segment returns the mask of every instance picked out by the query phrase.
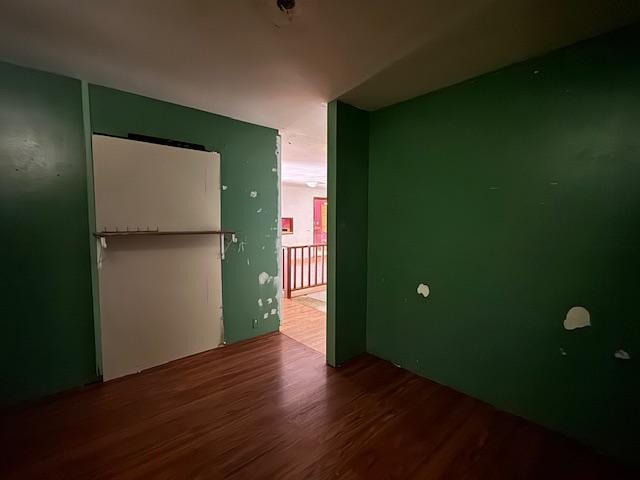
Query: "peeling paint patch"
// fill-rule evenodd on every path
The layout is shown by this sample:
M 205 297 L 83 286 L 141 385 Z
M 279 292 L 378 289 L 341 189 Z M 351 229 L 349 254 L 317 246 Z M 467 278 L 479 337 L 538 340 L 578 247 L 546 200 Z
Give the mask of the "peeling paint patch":
M 570 330 L 591 326 L 590 315 L 587 309 L 583 307 L 579 306 L 575 306 L 570 309 L 567 313 L 566 317 L 563 323 L 565 329 Z
M 629 353 L 622 349 L 618 349 L 614 354 L 614 357 L 618 359 L 625 360 L 630 360 L 631 358 L 629 354 Z
M 275 167 L 271 169 L 272 172 L 277 173 L 277 167 L 276 169 Z
M 227 190 L 228 187 L 226 185 L 222 185 L 222 190 Z
M 267 319 L 269 316 L 268 312 L 267 314 L 266 312 L 263 316 L 264 319 Z
M 258 212 L 258 214 L 262 212 L 263 210 L 264 209 L 260 208 L 256 211 L 257 214 Z
M 261 298 L 260 297 L 257 301 L 259 307 L 262 307 L 263 306 L 263 302 Z
M 271 314 L 272 315 L 276 315 L 277 311 L 274 307 L 273 310 L 272 308 L 270 312 Z
M 251 191 L 250 193 L 250 197 L 252 198 L 256 198 L 258 194 L 256 191 Z
M 267 298 L 267 302 L 268 304 L 272 304 L 273 301 L 272 298 Z
M 258 281 L 260 285 L 264 285 L 268 283 L 272 282 L 278 277 L 273 277 L 267 273 L 265 272 L 261 272 L 258 276 Z
M 430 292 L 428 285 L 421 283 L 420 283 L 417 288 L 417 293 L 425 298 L 429 296 Z

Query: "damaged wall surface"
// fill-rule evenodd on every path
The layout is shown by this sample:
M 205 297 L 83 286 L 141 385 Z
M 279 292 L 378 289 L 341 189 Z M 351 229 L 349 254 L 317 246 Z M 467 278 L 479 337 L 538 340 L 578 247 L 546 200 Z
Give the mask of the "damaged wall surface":
M 640 371 L 633 358 L 640 353 L 637 307 L 637 273 L 640 268 L 640 64 L 638 60 L 640 26 L 604 36 L 370 114 L 367 351 L 415 372 L 581 440 L 611 454 L 637 460 L 637 438 L 639 429 Z
M 154 137 L 167 138 L 204 146 L 206 150 L 219 152 L 221 160 L 221 193 L 222 229 L 236 232 L 236 241 L 228 242 L 222 267 L 224 319 L 224 337 L 227 344 L 279 329 L 279 313 L 271 314 L 272 305 L 260 307 L 256 299 L 278 298 L 278 201 L 279 189 L 277 147 L 277 131 L 197 110 L 99 86 L 90 86 L 92 128 L 94 133 L 125 137 L 131 132 Z M 262 284 L 258 278 L 263 271 L 269 275 L 270 281 Z
M 92 304 L 90 244 L 94 242 L 90 227 L 92 204 L 88 191 L 87 164 L 83 134 L 98 133 L 121 137 L 133 133 L 202 145 L 209 151 L 219 152 L 221 157 L 221 212 L 223 229 L 236 231 L 235 242 L 228 240 L 222 268 L 225 342 L 230 343 L 277 330 L 279 326 L 278 261 L 278 176 L 277 131 L 213 114 L 97 86 L 89 86 L 90 119 L 84 119 L 82 86 L 79 80 L 0 63 L 0 94 L 3 107 L 0 113 L 0 187 L 3 227 L 9 233 L 0 237 L 4 260 L 3 272 L 11 272 L 2 278 L 3 304 L 0 325 L 1 366 L 0 371 L 0 405 L 11 404 L 98 380 L 100 371 L 96 360 L 94 319 Z M 267 281 L 261 282 L 261 274 L 266 275 Z

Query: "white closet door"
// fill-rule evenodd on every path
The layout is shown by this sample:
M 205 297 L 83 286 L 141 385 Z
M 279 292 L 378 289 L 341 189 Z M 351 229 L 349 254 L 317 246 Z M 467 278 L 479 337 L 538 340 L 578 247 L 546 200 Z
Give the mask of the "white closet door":
M 222 342 L 222 299 L 220 241 L 217 235 L 190 235 L 108 238 L 107 249 L 101 249 L 99 274 L 103 376 L 106 381 L 219 346 Z M 97 135 L 93 135 L 93 151 L 97 230 L 155 229 L 166 230 L 220 230 L 220 158 L 217 153 L 197 151 Z

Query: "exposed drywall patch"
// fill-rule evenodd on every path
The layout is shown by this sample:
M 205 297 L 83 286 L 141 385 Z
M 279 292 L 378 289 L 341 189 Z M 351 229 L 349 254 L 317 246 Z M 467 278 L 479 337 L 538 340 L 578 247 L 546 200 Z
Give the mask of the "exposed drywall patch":
M 618 359 L 625 360 L 630 360 L 631 358 L 629 354 L 629 353 L 622 349 L 618 349 L 614 354 L 614 357 Z
M 256 198 L 258 194 L 256 191 L 251 191 L 250 193 L 250 197 L 252 198 Z
M 258 281 L 260 285 L 264 285 L 271 282 L 274 282 L 277 277 L 272 276 L 265 272 L 261 272 L 258 276 Z
M 589 311 L 585 308 L 580 306 L 575 306 L 570 309 L 567 313 L 566 317 L 563 323 L 565 329 L 570 330 L 591 326 L 590 317 Z
M 421 283 L 420 283 L 417 288 L 417 293 L 425 298 L 429 296 L 430 292 L 428 285 Z

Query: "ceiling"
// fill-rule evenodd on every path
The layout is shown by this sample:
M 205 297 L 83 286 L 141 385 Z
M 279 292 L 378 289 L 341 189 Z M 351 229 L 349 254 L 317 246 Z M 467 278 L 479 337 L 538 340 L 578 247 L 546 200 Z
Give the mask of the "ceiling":
M 374 109 L 442 87 L 640 19 L 640 2 L 634 0 L 300 0 L 290 15 L 278 10 L 273 0 L 0 0 L 0 58 L 11 62 L 86 79 L 93 82 L 279 129 L 282 134 L 283 179 L 292 182 L 316 181 L 326 175 L 326 102 L 339 97 L 361 108 Z

